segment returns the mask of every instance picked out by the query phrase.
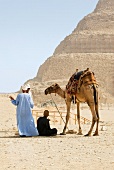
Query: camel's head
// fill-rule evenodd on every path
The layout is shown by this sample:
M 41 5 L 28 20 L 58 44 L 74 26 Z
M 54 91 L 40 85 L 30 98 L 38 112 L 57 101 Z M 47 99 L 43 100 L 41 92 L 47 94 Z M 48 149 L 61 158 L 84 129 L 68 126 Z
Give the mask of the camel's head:
M 61 87 L 56 83 L 52 85 L 46 89 L 45 90 L 45 95 L 53 93 L 54 93 L 58 92 L 56 91 Z

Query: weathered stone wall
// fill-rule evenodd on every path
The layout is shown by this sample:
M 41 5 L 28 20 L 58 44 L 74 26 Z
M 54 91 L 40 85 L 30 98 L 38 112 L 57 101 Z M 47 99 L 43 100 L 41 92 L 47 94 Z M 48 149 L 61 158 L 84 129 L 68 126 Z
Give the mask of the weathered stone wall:
M 88 15 L 82 19 L 72 33 L 63 40 L 58 46 L 55 50 L 54 55 L 64 53 L 114 53 L 114 0 L 105 0 L 105 2 L 101 0 L 98 4 L 94 12 Z M 106 5 L 107 3 L 107 7 Z
M 54 55 L 68 53 L 114 53 L 114 34 L 107 35 L 105 34 L 100 35 L 102 34 L 93 35 L 95 34 L 87 34 L 83 35 L 79 34 L 81 35 L 73 35 L 66 38 L 65 41 L 61 42 L 59 46 L 56 49 L 54 53 Z

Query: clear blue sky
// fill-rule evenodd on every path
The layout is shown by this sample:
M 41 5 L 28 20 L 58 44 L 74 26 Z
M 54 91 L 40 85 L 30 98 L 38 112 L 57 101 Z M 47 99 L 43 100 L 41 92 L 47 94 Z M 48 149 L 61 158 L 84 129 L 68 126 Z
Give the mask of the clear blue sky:
M 99 0 L 0 0 L 0 93 L 7 93 L 14 92 L 20 89 L 20 86 L 26 81 L 35 77 L 37 73 L 39 66 L 43 64 L 46 59 L 52 55 L 55 49 L 59 44 L 67 35 L 71 34 L 76 27 L 78 23 L 83 17 L 92 12 L 95 8 Z

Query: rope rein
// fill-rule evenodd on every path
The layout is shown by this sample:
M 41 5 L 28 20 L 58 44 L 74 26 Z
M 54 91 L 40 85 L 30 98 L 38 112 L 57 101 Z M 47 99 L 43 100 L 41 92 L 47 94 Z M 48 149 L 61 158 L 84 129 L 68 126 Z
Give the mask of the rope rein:
M 66 123 L 61 115 L 59 110 L 50 92 L 51 99 L 53 100 L 53 101 L 57 110 L 60 115 L 60 116 L 63 121 L 65 125 Z M 66 128 L 69 130 L 67 126 Z

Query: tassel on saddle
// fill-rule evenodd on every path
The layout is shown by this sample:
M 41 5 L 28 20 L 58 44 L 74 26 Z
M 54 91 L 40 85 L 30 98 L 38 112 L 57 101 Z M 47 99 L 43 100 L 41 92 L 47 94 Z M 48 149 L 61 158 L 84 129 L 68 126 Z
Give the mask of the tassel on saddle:
M 71 99 L 74 105 L 75 103 L 76 105 L 76 96 L 74 95 L 73 94 Z

